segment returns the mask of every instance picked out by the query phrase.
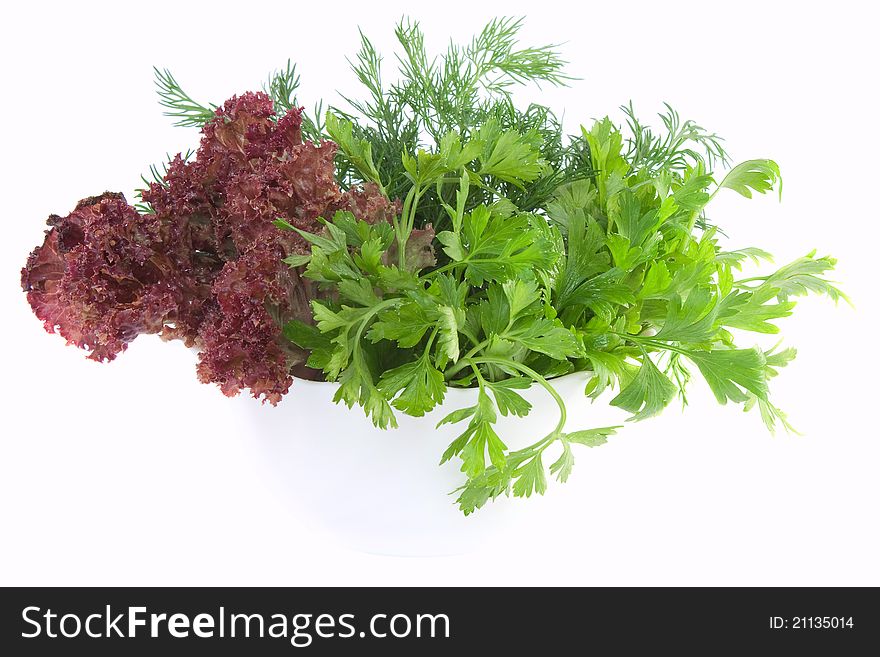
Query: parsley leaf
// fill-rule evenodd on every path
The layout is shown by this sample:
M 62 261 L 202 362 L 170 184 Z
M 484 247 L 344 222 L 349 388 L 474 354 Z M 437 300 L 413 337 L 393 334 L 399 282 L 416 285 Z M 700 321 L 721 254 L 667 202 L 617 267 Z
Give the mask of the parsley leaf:
M 781 199 L 782 181 L 779 166 L 772 160 L 764 159 L 746 161 L 738 165 L 729 171 L 719 185 L 719 189 L 724 188 L 731 189 L 750 199 L 753 191 L 763 194 L 776 188 Z
M 424 356 L 418 360 L 384 372 L 378 384 L 378 388 L 385 398 L 391 401 L 392 406 L 412 416 L 419 417 L 433 409 L 435 405 L 442 403 L 446 388 L 443 374 L 432 366 L 429 359 Z
M 667 406 L 672 399 L 676 391 L 675 385 L 662 373 L 648 356 L 644 354 L 638 373 L 632 380 L 610 403 L 633 414 L 631 420 L 642 420 L 657 414 Z
M 769 274 L 741 277 L 744 267 L 773 261 L 761 248 L 721 248 L 726 235 L 706 215 L 717 192 L 728 188 L 747 198 L 782 188 L 780 169 L 773 160 L 750 160 L 731 167 L 720 138 L 666 106 L 660 130 L 653 130 L 626 105 L 624 130 L 606 116 L 567 140 L 550 110 L 536 105 L 519 112 L 511 102 L 506 88 L 517 80 L 540 79 L 560 82 L 558 62 L 548 49 L 517 49 L 512 40 L 520 23 L 495 20 L 468 47 L 451 46 L 444 56 L 429 58 L 419 24 L 402 21 L 396 32 L 400 45 L 400 82 L 384 87 L 379 54 L 365 35 L 353 67 L 369 97 L 349 100 L 355 111 L 328 113 L 325 129 L 339 146 L 339 172 L 346 185 L 377 184 L 395 204 L 393 219 L 371 223 L 341 210 L 311 234 L 279 219 L 277 228 L 294 231 L 309 243 L 310 253 L 288 255 L 286 262 L 318 287 L 318 299 L 312 302 L 314 326 L 296 319 L 285 324 L 282 338 L 311 353 L 306 362 L 340 384 L 336 400 L 361 406 L 377 426 L 394 427 L 396 411 L 420 418 L 445 402 L 450 386 L 474 389 L 473 405 L 448 410 L 436 427 L 459 427 L 440 462 L 457 461 L 464 477 L 456 502 L 466 515 L 502 495 L 525 497 L 546 492 L 549 473 L 562 483 L 571 476 L 578 448 L 604 445 L 617 428 L 569 429 L 566 402 L 555 389 L 553 378 L 571 372 L 588 372 L 584 394 L 594 401 L 614 389 L 610 404 L 640 421 L 660 413 L 677 394 L 685 404 L 691 382 L 704 378 L 719 403 L 758 409 L 766 426 L 792 428 L 784 413 L 770 401 L 769 383 L 795 355 L 794 349 L 740 348 L 740 332 L 764 335 L 780 332 L 779 320 L 794 314 L 794 298 L 811 292 L 848 300 L 827 276 L 836 261 L 812 253 Z M 559 410 L 557 424 L 524 448 L 509 449 L 498 427 L 500 417 L 524 417 L 532 411 L 530 388 L 551 396 Z

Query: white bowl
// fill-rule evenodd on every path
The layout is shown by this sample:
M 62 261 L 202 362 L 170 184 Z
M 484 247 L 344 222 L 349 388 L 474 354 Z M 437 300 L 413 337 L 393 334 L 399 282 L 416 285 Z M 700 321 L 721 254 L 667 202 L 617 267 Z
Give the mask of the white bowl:
M 443 404 L 424 417 L 414 418 L 396 412 L 399 428 L 387 430 L 376 429 L 358 406 L 351 409 L 331 401 L 339 385 L 332 383 L 297 380 L 278 407 L 248 403 L 243 411 L 244 429 L 259 455 L 267 482 L 304 524 L 333 537 L 334 541 L 360 551 L 390 555 L 421 556 L 456 554 L 470 551 L 489 538 L 528 521 L 524 501 L 500 497 L 466 518 L 456 506 L 453 491 L 465 481 L 457 458 L 439 467 L 440 458 L 447 446 L 466 427 L 466 422 L 434 428 L 439 420 L 453 410 L 475 404 L 476 389 L 449 389 Z M 520 392 L 534 405 L 527 418 L 499 417 L 497 431 L 511 450 L 527 446 L 551 432 L 558 420 L 558 407 L 546 391 L 537 385 Z M 607 403 L 591 404 L 584 394 L 588 373 L 575 373 L 550 381 L 566 402 L 572 419 L 587 410 L 591 421 L 585 425 L 568 424 L 570 430 L 602 426 L 620 421 L 619 411 L 610 421 Z M 552 495 L 565 495 L 564 485 L 552 488 Z

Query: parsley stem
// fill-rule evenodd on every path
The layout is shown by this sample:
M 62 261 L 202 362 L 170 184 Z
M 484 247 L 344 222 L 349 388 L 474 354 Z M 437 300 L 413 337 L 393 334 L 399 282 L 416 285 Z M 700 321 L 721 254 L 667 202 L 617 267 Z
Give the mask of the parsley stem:
M 404 202 L 400 219 L 397 225 L 398 257 L 398 263 L 401 270 L 406 270 L 406 245 L 414 227 L 416 211 L 423 191 L 421 185 L 416 185 L 410 189 Z
M 466 266 L 470 261 L 483 264 L 504 263 L 508 261 L 508 259 L 500 257 L 480 258 L 473 258 L 467 257 L 459 261 L 450 262 L 443 266 L 421 275 L 420 278 L 425 278 L 436 274 L 445 272 L 458 266 Z
M 666 351 L 670 351 L 685 356 L 690 355 L 687 350 L 680 348 L 661 340 L 657 340 L 652 338 L 627 334 L 616 332 L 610 332 L 641 347 L 644 345 Z
M 453 261 L 445 265 L 426 273 L 422 274 L 419 278 L 424 278 L 435 274 L 442 273 L 462 264 L 466 264 L 466 262 L 457 262 Z
M 759 281 L 765 282 L 769 277 L 767 276 L 755 276 L 735 281 L 734 280 L 734 285 L 738 286 L 744 283 Z
M 454 365 L 446 371 L 446 378 L 449 379 L 469 364 L 469 362 L 477 352 L 483 349 L 488 345 L 490 340 L 486 339 L 479 343 L 470 350 Z
M 554 431 L 545 438 L 545 441 L 552 438 L 549 442 L 556 439 L 562 432 L 567 420 L 567 411 L 564 401 L 556 390 L 544 377 L 534 370 L 523 364 L 509 359 L 490 357 L 481 357 L 474 359 L 469 359 L 469 363 L 474 364 L 492 364 L 503 365 L 515 369 L 528 376 L 544 388 L 551 396 L 559 407 L 560 414 L 560 418 Z
M 423 353 L 423 358 L 428 358 L 431 348 L 436 337 L 439 331 L 439 327 L 435 327 L 431 333 L 427 342 L 425 349 Z
M 400 298 L 392 298 L 390 299 L 386 299 L 371 307 L 364 315 L 364 316 L 358 319 L 359 324 L 355 339 L 355 345 L 359 345 L 364 330 L 371 319 L 382 310 L 392 306 L 397 305 L 404 300 Z

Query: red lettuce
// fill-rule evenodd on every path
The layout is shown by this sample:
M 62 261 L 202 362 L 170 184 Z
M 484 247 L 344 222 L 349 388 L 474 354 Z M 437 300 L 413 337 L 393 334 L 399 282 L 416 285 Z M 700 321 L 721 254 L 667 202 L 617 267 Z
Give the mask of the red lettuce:
M 110 193 L 82 200 L 67 217 L 50 216 L 44 244 L 34 250 L 22 272 L 22 286 L 34 311 L 50 332 L 58 331 L 68 342 L 89 351 L 94 360 L 111 360 L 141 333 L 158 333 L 165 339 L 180 339 L 199 350 L 198 376 L 202 381 L 217 383 L 228 396 L 249 388 L 254 397 L 277 403 L 292 384 L 292 372 L 307 377 L 306 354 L 283 337 L 280 326 L 293 318 L 311 322 L 310 300 L 318 294 L 316 287 L 282 262 L 287 255 L 308 253 L 308 244 L 294 232 L 277 229 L 272 222 L 279 218 L 310 232 L 320 231 L 319 219 L 343 208 L 370 222 L 389 221 L 397 208 L 371 184 L 343 192 L 334 177 L 335 143 L 302 141 L 300 109 L 293 109 L 276 121 L 271 99 L 264 93 L 248 93 L 228 100 L 205 127 L 196 158 L 189 163 L 176 156 L 163 180 L 143 192 L 143 199 L 155 212 L 141 215 L 120 194 Z
M 34 312 L 50 332 L 56 330 L 70 343 L 90 351 L 90 359 L 111 360 L 139 334 L 162 332 L 166 326 L 198 324 L 200 307 L 210 288 L 198 282 L 188 251 L 189 235 L 184 222 L 171 222 L 154 215 L 141 215 L 128 205 L 122 195 L 107 192 L 99 196 L 83 199 L 67 217 L 52 216 L 47 220 L 50 227 L 43 244 L 32 252 L 22 273 L 22 283 Z

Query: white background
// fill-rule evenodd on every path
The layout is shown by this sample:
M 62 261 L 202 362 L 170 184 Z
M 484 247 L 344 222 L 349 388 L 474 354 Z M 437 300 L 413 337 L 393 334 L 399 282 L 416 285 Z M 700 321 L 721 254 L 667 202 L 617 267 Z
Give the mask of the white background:
M 552 486 L 543 522 L 472 555 L 428 559 L 379 557 L 349 551 L 308 534 L 262 483 L 246 438 L 233 430 L 241 406 L 195 380 L 192 359 L 182 346 L 144 336 L 111 365 L 97 365 L 41 330 L 18 287 L 19 268 L 40 239 L 46 215 L 67 213 L 80 198 L 110 189 L 132 194 L 148 164 L 196 143 L 196 131 L 172 127 L 155 102 L 150 66 L 168 66 L 195 98 L 217 101 L 256 86 L 289 57 L 300 64 L 303 102 L 337 101 L 336 91 L 358 92 L 344 58 L 356 52 L 358 24 L 390 55 L 393 23 L 412 3 L 111 3 L 15 3 L 4 10 L 2 49 L 2 226 L 3 436 L 0 445 L 0 584 L 39 584 L 306 584 L 880 585 L 878 512 L 877 357 L 878 186 L 877 19 L 869 3 L 665 3 L 447 2 L 417 5 L 431 48 L 441 49 L 449 37 L 463 40 L 495 14 L 528 15 L 524 43 L 561 42 L 576 81 L 567 89 L 526 90 L 521 96 L 564 109 L 568 128 L 611 112 L 629 99 L 648 118 L 666 102 L 723 136 L 734 159 L 773 157 L 781 167 L 786 184 L 782 204 L 767 196 L 749 202 L 732 193 L 718 198 L 712 214 L 728 233 L 731 248 L 755 244 L 773 252 L 780 264 L 815 248 L 840 258 L 836 275 L 855 302 L 856 310 L 821 299 L 806 299 L 782 326 L 786 343 L 799 347 L 799 358 L 774 383 L 774 396 L 805 436 L 768 435 L 755 415 L 719 406 L 698 386 L 685 414 L 672 407 L 658 419 L 627 427 L 612 443 L 581 456 L 570 483 Z

